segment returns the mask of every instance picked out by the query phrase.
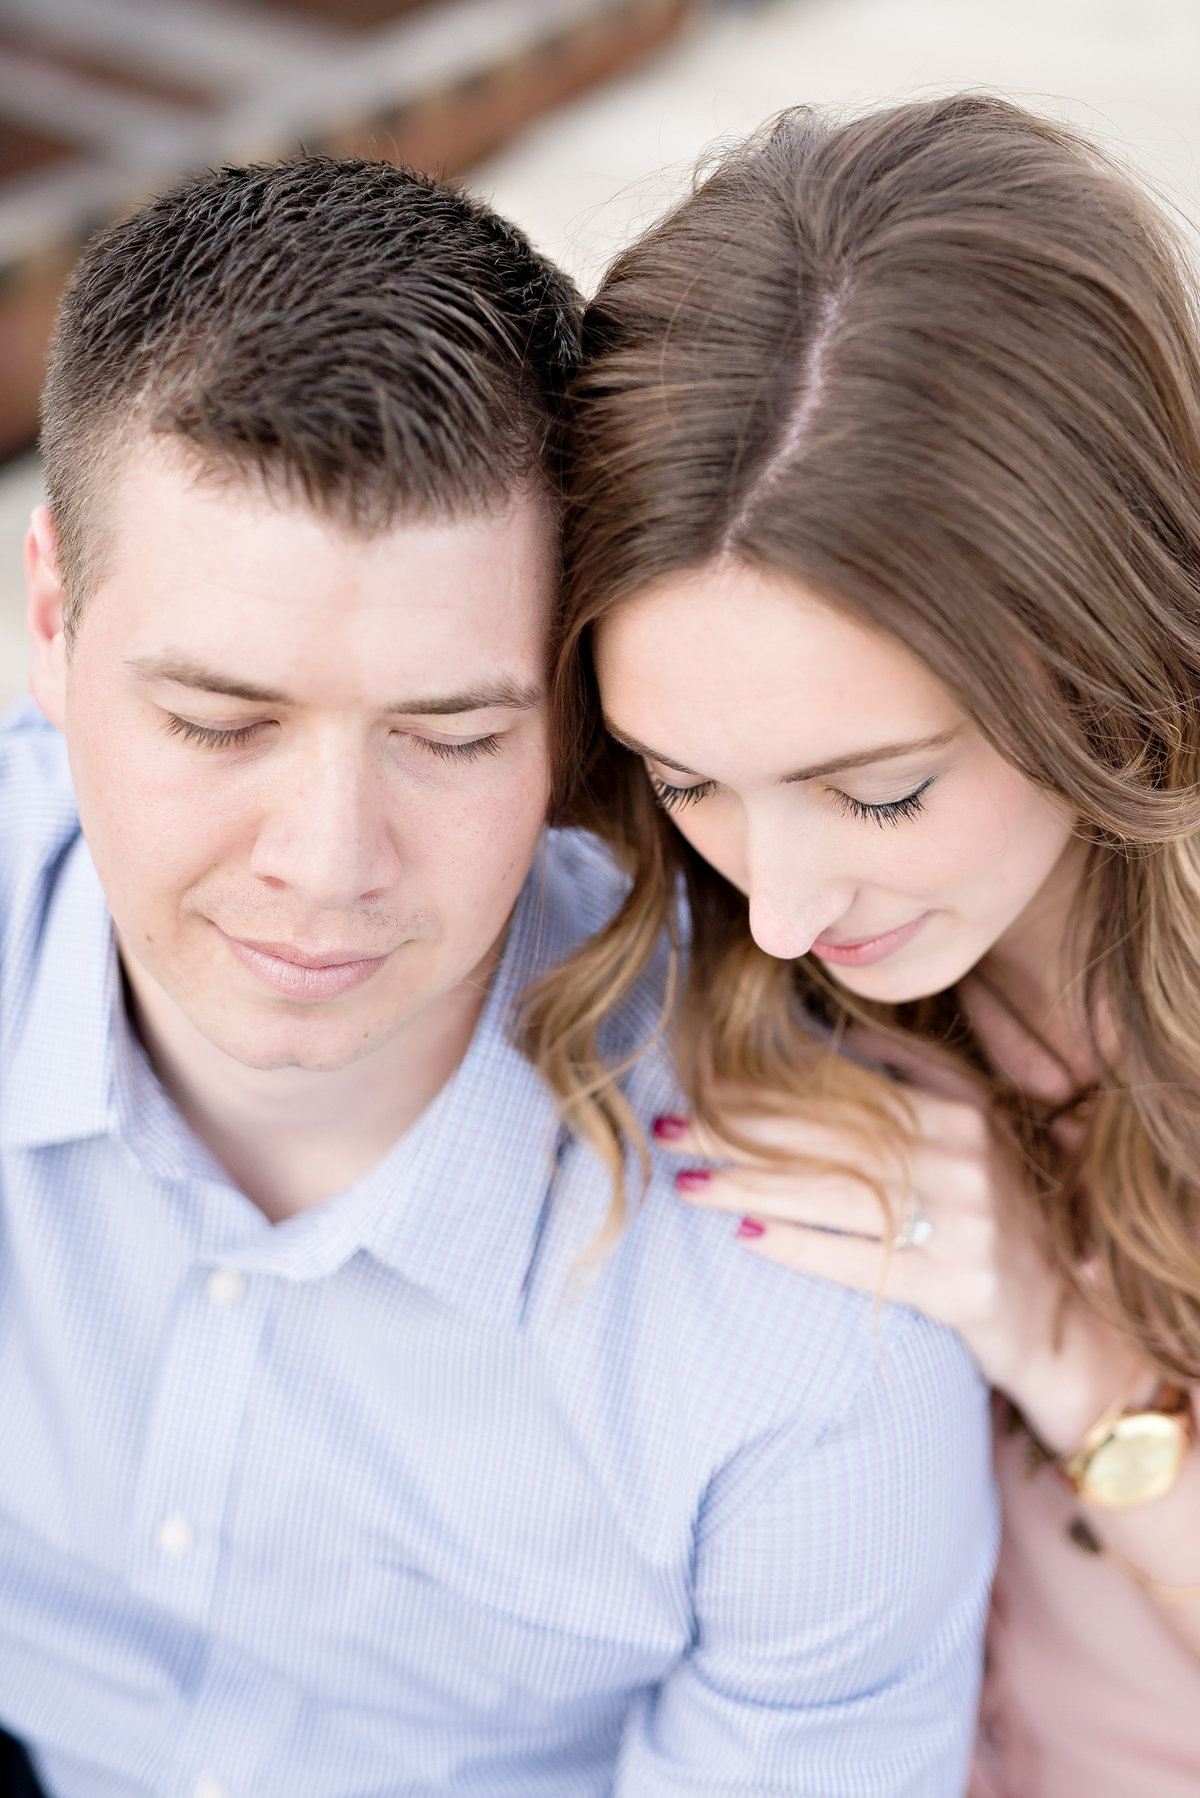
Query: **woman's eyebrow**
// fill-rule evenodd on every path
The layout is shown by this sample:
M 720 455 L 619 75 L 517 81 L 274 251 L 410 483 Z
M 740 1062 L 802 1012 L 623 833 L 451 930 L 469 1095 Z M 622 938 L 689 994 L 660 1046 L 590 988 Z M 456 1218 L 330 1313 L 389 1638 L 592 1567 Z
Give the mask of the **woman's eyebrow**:
M 625 734 L 605 719 L 605 725 L 608 732 L 616 741 L 633 754 L 652 760 L 673 771 L 689 775 L 699 779 L 705 778 L 696 771 L 677 762 L 658 751 Z
M 780 784 L 802 782 L 831 774 L 864 767 L 876 763 L 944 746 L 958 736 L 962 725 L 957 725 L 946 730 L 921 738 L 878 746 L 793 772 L 783 777 Z
M 959 733 L 961 726 L 957 725 L 939 733 L 902 742 L 880 745 L 795 771 L 782 777 L 779 784 L 797 783 L 943 746 L 953 740 Z M 625 748 L 674 771 L 699 779 L 707 778 L 695 770 L 679 763 L 616 728 L 606 720 L 608 732 Z

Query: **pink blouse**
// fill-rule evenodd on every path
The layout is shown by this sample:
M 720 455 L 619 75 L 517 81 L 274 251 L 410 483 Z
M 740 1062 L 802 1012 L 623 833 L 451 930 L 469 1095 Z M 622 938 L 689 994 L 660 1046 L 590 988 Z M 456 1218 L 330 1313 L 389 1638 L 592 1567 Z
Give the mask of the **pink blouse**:
M 1004 1515 L 1004 1537 L 988 1639 L 988 1662 L 975 1770 L 968 1798 L 1200 1798 L 1200 1663 L 1172 1638 L 1153 1602 L 1109 1562 L 1080 1550 L 1067 1537 L 1068 1524 L 1079 1514 L 1078 1502 L 1050 1467 L 1026 1476 L 1025 1439 L 1019 1434 L 997 1440 L 997 1469 Z

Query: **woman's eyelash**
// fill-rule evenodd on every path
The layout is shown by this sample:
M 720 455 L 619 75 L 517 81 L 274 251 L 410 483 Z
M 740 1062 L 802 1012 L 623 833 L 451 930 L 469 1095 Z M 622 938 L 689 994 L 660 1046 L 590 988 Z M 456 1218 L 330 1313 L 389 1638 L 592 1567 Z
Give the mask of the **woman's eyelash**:
M 860 801 L 844 793 L 836 793 L 837 801 L 843 810 L 857 818 L 873 821 L 881 827 L 913 817 L 923 809 L 923 796 L 936 778 L 932 776 L 911 793 L 895 801 L 874 804 Z
M 851 815 L 865 821 L 872 821 L 881 827 L 911 818 L 923 810 L 923 797 L 935 778 L 931 776 L 911 793 L 895 801 L 876 803 L 863 802 L 841 792 L 836 794 L 838 805 Z M 667 812 L 677 812 L 707 797 L 715 790 L 716 782 L 708 781 L 685 787 L 672 786 L 651 773 L 649 779 L 658 802 Z
M 659 803 L 667 812 L 675 812 L 709 796 L 715 788 L 716 783 L 712 781 L 702 782 L 694 786 L 684 787 L 671 786 L 652 774 L 649 777 L 652 788 Z
M 260 720 L 245 726 L 233 728 L 216 728 L 204 726 L 182 717 L 169 714 L 166 727 L 169 733 L 211 748 L 245 746 L 267 721 Z

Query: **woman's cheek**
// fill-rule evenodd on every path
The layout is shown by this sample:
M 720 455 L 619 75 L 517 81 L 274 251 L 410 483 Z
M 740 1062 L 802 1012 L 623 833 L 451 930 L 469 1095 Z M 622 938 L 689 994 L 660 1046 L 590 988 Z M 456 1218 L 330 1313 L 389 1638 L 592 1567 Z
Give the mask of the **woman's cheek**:
M 721 803 L 720 797 L 714 796 L 690 809 L 673 815 L 671 821 L 694 850 L 742 893 L 748 892 L 749 883 L 746 864 L 744 827 L 732 813 L 732 808 Z

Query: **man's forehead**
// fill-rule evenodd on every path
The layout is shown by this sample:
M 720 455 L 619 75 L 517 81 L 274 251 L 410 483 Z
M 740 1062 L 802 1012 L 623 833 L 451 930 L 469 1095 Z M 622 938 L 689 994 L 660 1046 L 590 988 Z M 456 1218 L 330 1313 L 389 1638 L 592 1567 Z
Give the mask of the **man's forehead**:
M 115 499 L 113 537 L 102 585 L 123 600 L 124 617 L 139 624 L 125 654 L 138 662 L 176 663 L 221 681 L 279 691 L 287 684 L 287 657 L 277 660 L 276 647 L 346 653 L 357 636 L 363 656 L 383 656 L 398 669 L 393 685 L 408 698 L 440 701 L 505 679 L 527 687 L 531 661 L 541 659 L 557 582 L 557 520 L 548 499 L 536 489 L 515 493 L 503 508 L 456 517 L 402 519 L 376 531 L 353 530 L 302 502 L 269 494 L 255 477 L 210 479 L 187 452 L 149 442 L 132 451 Z M 437 666 L 420 665 L 432 653 Z
M 434 510 L 397 508 L 383 513 L 372 508 L 369 492 L 352 493 L 332 483 L 327 494 L 308 494 L 287 468 L 233 460 L 226 455 L 208 454 L 175 435 L 142 433 L 114 450 L 109 482 L 115 524 L 135 541 L 166 518 L 224 516 L 241 528 L 254 524 L 290 528 L 298 537 L 326 536 L 341 547 L 378 548 L 396 540 L 433 544 L 527 534 L 557 542 L 557 520 L 550 496 L 540 480 L 474 503 Z

